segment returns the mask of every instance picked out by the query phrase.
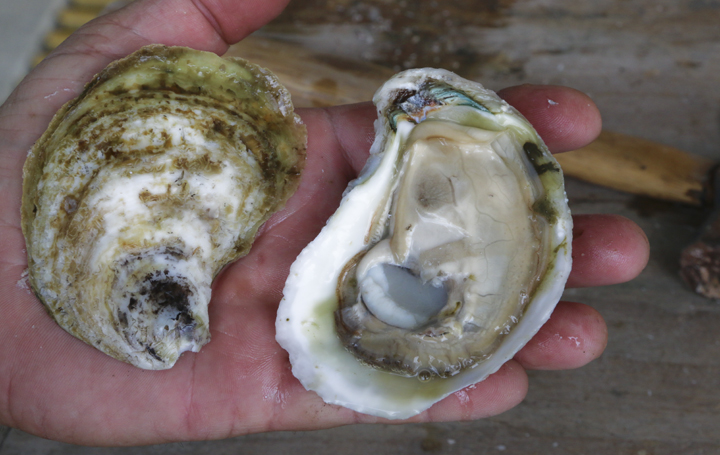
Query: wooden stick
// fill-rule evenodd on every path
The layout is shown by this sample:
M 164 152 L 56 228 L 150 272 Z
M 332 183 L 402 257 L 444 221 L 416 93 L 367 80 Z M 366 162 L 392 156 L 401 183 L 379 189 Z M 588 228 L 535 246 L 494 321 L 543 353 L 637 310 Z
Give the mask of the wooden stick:
M 565 174 L 596 184 L 635 194 L 695 205 L 702 205 L 708 203 L 711 171 L 716 165 L 711 160 L 651 141 L 613 132 L 603 131 L 596 141 L 581 149 L 571 152 L 556 155 Z

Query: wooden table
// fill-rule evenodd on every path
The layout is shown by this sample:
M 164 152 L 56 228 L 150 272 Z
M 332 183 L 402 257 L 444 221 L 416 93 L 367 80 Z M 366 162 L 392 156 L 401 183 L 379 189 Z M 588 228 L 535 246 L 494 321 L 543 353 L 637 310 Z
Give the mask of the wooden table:
M 260 434 L 220 441 L 164 445 L 138 449 L 92 449 L 41 440 L 15 430 L 3 429 L 0 438 L 0 455 L 23 453 L 85 454 L 139 453 L 216 454 L 229 453 L 372 454 L 635 454 L 640 455 L 720 453 L 720 305 L 693 294 L 678 276 L 678 255 L 683 246 L 691 242 L 706 214 L 702 209 L 636 197 L 570 179 L 566 183 L 573 213 L 618 213 L 638 222 L 648 235 L 652 250 L 648 267 L 634 282 L 601 288 L 568 290 L 564 298 L 592 304 L 604 315 L 609 327 L 609 346 L 600 359 L 581 369 L 561 372 L 530 372 L 530 391 L 525 402 L 505 414 L 476 422 L 391 426 L 353 426 L 317 432 Z M 601 109 L 607 129 L 655 140 L 720 161 L 720 3 L 716 0 L 615 0 L 562 2 L 558 0 L 425 0 L 389 2 L 381 0 L 307 0 L 296 3 L 261 33 L 301 44 L 324 54 L 341 66 L 345 58 L 358 58 L 397 70 L 412 66 L 443 66 L 495 89 L 519 83 L 567 84 L 589 93 Z

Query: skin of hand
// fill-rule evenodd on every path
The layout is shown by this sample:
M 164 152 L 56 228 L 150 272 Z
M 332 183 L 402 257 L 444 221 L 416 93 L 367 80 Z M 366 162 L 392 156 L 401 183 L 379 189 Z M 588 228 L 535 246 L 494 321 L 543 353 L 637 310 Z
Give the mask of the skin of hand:
M 344 187 L 363 167 L 373 135 L 374 108 L 367 104 L 298 111 L 309 130 L 308 159 L 300 188 L 283 210 L 272 217 L 261 230 L 250 254 L 226 269 L 215 282 L 210 310 L 212 341 L 196 354 L 184 354 L 172 370 L 144 371 L 112 359 L 66 333 L 49 317 L 35 296 L 18 284 L 27 265 L 20 223 L 22 168 L 27 153 L 62 104 L 77 95 L 92 76 L 112 61 L 151 43 L 186 46 L 222 54 L 228 47 L 280 14 L 288 0 L 148 0 L 135 3 L 85 25 L 33 70 L 0 109 L 0 288 L 0 423 L 51 439 L 88 445 L 130 445 L 223 438 L 254 432 L 324 428 L 352 423 L 384 422 L 384 420 L 323 403 L 317 395 L 306 391 L 292 375 L 287 355 L 274 341 L 274 319 L 290 264 L 306 244 L 314 238 L 339 203 Z M 549 321 L 522 351 L 484 382 L 447 398 L 409 421 L 417 422 L 466 420 L 495 415 L 513 407 L 523 399 L 528 388 L 525 369 L 563 369 L 580 367 L 599 356 L 606 345 L 606 324 L 594 309 L 579 303 L 560 302 Z M 645 267 L 650 249 L 643 231 L 628 219 L 610 215 L 575 216 L 573 270 L 567 286 L 595 286 L 624 282 L 634 277 Z M 502 90 L 501 95 L 528 117 L 553 152 L 572 150 L 589 142 L 600 132 L 600 114 L 588 97 L 576 91 L 559 87 L 522 86 Z

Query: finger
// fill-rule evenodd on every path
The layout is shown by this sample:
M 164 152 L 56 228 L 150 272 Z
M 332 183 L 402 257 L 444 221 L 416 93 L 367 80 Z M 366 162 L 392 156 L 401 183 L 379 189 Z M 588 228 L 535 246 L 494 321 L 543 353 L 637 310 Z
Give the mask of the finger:
M 479 384 L 455 393 L 411 421 L 435 421 L 473 419 L 498 414 L 513 407 L 524 398 L 527 387 L 527 380 L 523 368 L 548 370 L 578 368 L 601 356 L 607 343 L 607 328 L 601 315 L 590 306 L 571 302 L 560 302 L 549 320 L 522 350 L 498 372 Z M 580 216 L 579 227 L 588 222 L 591 226 L 598 226 L 607 231 L 617 230 L 621 233 L 627 229 L 640 234 L 631 244 L 644 243 L 644 234 L 631 222 L 621 217 L 599 215 L 595 216 Z M 337 421 L 336 407 L 326 407 L 321 415 L 325 416 L 311 425 L 325 426 L 329 420 Z M 340 413 L 342 421 L 377 422 L 376 418 L 360 415 L 350 416 Z M 315 406 L 311 399 L 303 405 Z M 293 429 L 298 422 L 287 422 Z
M 559 302 L 551 317 L 547 322 L 523 349 L 516 354 L 515 359 L 526 369 L 554 370 L 578 368 L 599 357 L 605 349 L 607 342 L 607 327 L 601 315 L 594 309 L 581 303 L 565 302 Z
M 473 420 L 497 415 L 511 409 L 519 404 L 527 396 L 528 386 L 528 380 L 527 375 L 523 367 L 513 360 L 509 360 L 499 370 L 480 383 L 472 385 L 454 393 L 450 396 L 432 406 L 429 410 L 412 420 L 437 422 L 446 421 Z
M 285 392 L 282 412 L 274 412 L 264 426 L 264 431 L 276 429 L 308 430 L 333 427 L 346 424 L 359 423 L 387 423 L 400 424 L 412 422 L 431 422 L 471 420 L 497 415 L 518 405 L 526 396 L 528 388 L 528 379 L 524 369 L 516 362 L 510 359 L 499 370 L 480 383 L 465 388 L 450 395 L 422 413 L 407 420 L 391 420 L 354 412 L 336 405 L 326 405 L 316 394 L 306 392 L 298 382 L 289 377 Z
M 546 143 L 552 152 L 558 152 L 576 149 L 594 140 L 601 130 L 601 118 L 597 108 L 588 96 L 576 90 L 564 87 L 523 85 L 502 90 L 499 94 L 518 109 L 533 125 Z M 338 136 L 338 141 L 343 147 L 343 153 L 356 172 L 360 171 L 368 156 L 370 147 L 374 138 L 373 123 L 376 113 L 371 103 L 362 103 L 353 105 L 335 107 L 327 110 Z
M 555 86 L 521 85 L 501 90 L 498 94 L 517 109 L 531 122 L 550 150 L 554 153 L 574 150 L 588 144 L 596 138 L 600 132 L 602 125 L 600 113 L 592 100 L 584 93 L 567 87 Z
M 634 278 L 646 267 L 649 257 L 649 242 L 643 231 L 635 223 L 628 219 L 617 215 L 574 215 L 572 259 L 573 263 L 572 270 L 567 283 L 567 287 L 581 287 L 598 286 L 622 283 Z
M 374 105 L 370 102 L 333 107 L 327 109 L 328 117 L 333 129 L 337 136 L 337 140 L 343 157 L 356 174 L 361 171 L 367 160 L 370 148 L 375 138 L 374 122 L 377 116 Z
M 78 95 L 88 81 L 111 61 L 126 56 L 144 45 L 155 43 L 186 46 L 223 54 L 230 43 L 238 41 L 264 24 L 281 12 L 288 0 L 147 0 L 132 3 L 126 7 L 91 21 L 73 34 L 42 62 L 11 95 L 0 113 L 0 132 L 7 144 L 15 151 L 25 151 L 42 132 L 61 105 Z
M 299 188 L 287 202 L 283 209 L 274 214 L 260 229 L 250 253 L 219 276 L 214 286 L 218 294 L 239 288 L 243 289 L 244 298 L 264 302 L 275 307 L 282 296 L 282 289 L 288 274 L 289 268 L 303 248 L 316 237 L 340 203 L 343 191 L 355 175 L 339 151 L 342 147 L 337 140 L 326 112 L 321 109 L 298 109 L 298 113 L 307 127 L 308 137 L 307 157 Z

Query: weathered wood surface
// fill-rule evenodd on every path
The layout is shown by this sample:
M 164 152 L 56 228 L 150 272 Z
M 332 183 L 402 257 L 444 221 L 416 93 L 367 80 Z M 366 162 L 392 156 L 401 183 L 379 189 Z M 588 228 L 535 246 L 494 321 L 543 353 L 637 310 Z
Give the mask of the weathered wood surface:
M 589 93 L 604 113 L 606 129 L 650 139 L 709 156 L 719 153 L 720 143 L 720 3 L 716 0 L 608 0 L 564 2 L 557 0 L 496 0 L 396 1 L 306 0 L 294 4 L 265 31 L 265 35 L 285 38 L 331 55 L 364 60 L 399 69 L 416 66 L 441 66 L 478 80 L 494 90 L 518 83 L 535 83 L 568 85 Z
M 152 453 L 203 454 L 247 453 L 446 454 L 720 454 L 720 305 L 695 295 L 680 281 L 677 262 L 681 248 L 693 240 L 706 213 L 699 209 L 642 199 L 569 179 L 568 192 L 573 213 L 618 213 L 637 221 L 648 235 L 652 249 L 650 263 L 638 279 L 623 285 L 567 291 L 566 298 L 592 304 L 604 315 L 609 327 L 609 346 L 600 359 L 581 369 L 561 372 L 530 372 L 530 391 L 525 402 L 505 414 L 476 422 L 391 426 L 354 426 L 316 432 L 260 434 L 220 441 L 163 445 L 136 449 L 93 449 L 46 441 L 13 430 L 0 433 L 0 455 L 33 453 L 74 454 Z M 655 140 L 720 161 L 720 3 L 716 0 L 582 0 L 570 3 L 557 0 L 462 1 L 305 0 L 296 4 L 263 33 L 295 41 L 338 58 L 357 57 L 391 67 L 440 65 L 482 81 L 493 90 L 517 83 L 548 83 L 569 85 L 590 93 L 603 112 L 606 129 Z
M 566 176 L 576 177 L 592 183 L 635 194 L 700 206 L 712 200 L 713 194 L 710 184 L 710 172 L 717 165 L 714 160 L 653 141 L 615 132 L 604 130 L 592 144 L 573 151 L 556 156 Z M 367 101 L 373 94 L 394 72 L 389 67 L 369 62 L 319 53 L 306 46 L 254 35 L 247 38 L 230 49 L 226 55 L 242 57 L 272 70 L 289 90 L 296 107 L 322 107 Z

